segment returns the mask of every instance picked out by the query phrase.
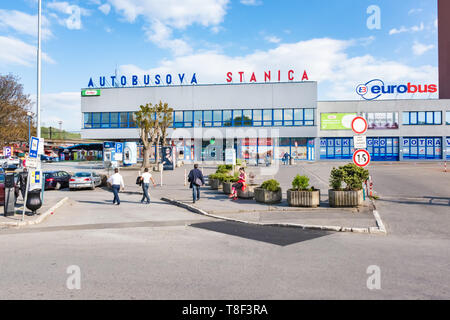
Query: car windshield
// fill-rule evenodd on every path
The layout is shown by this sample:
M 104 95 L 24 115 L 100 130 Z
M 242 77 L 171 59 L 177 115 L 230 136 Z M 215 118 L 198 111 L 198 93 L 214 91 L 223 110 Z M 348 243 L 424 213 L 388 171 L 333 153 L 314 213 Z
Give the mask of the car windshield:
M 73 176 L 76 177 L 90 177 L 91 175 L 90 173 L 80 172 L 82 173 L 77 173 Z

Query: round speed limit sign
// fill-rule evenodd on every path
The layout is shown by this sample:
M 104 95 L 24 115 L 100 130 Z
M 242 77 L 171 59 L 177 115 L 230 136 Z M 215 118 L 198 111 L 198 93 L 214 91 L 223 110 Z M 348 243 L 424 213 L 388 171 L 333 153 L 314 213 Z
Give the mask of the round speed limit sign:
M 369 165 L 371 160 L 369 152 L 366 150 L 360 149 L 355 152 L 353 156 L 353 161 L 357 166 L 361 167 L 365 167 Z

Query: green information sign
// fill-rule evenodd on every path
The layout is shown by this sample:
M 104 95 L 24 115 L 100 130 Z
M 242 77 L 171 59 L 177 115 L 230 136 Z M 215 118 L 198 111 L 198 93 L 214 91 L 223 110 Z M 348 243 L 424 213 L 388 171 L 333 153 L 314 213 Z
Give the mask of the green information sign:
M 101 94 L 101 90 L 97 89 L 89 89 L 87 90 L 82 90 L 81 94 L 83 97 L 90 96 L 100 96 Z
M 356 113 L 322 113 L 321 116 L 321 130 L 352 130 L 351 128 L 351 124 L 353 120 L 357 115 Z

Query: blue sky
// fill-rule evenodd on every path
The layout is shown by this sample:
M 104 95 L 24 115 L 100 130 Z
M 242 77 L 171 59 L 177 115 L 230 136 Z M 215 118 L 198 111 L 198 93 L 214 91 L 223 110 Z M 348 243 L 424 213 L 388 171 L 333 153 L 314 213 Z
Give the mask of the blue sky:
M 45 125 L 57 126 L 57 121 L 62 120 L 65 129 L 80 130 L 80 88 L 87 86 L 90 76 L 98 83 L 99 76 L 112 76 L 117 67 L 119 74 L 129 75 L 186 73 L 189 78 L 195 71 L 199 83 L 226 83 L 226 72 L 236 73 L 244 70 L 247 82 L 252 72 L 256 73 L 259 82 L 265 72 L 281 70 L 286 79 L 288 70 L 293 69 L 297 75 L 307 70 L 310 80 L 319 81 L 319 100 L 359 99 L 355 92 L 356 85 L 381 77 L 385 82 L 397 84 L 401 82 L 437 83 L 437 0 L 194 0 L 69 0 L 65 1 L 43 0 L 44 30 L 44 42 L 42 120 Z M 0 74 L 12 73 L 20 76 L 27 92 L 34 98 L 36 87 L 35 49 L 36 45 L 37 0 L 9 0 L 0 2 Z M 381 29 L 367 28 L 367 8 L 372 5 L 379 6 L 381 15 Z M 415 98 L 429 98 L 416 94 Z

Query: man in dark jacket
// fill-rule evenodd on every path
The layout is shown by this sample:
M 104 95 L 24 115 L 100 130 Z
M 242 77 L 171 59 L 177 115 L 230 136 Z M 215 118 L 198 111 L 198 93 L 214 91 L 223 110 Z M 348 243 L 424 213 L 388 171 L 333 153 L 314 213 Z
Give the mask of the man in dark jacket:
M 190 186 L 193 190 L 193 203 L 200 199 L 200 187 L 205 184 L 204 178 L 202 173 L 198 168 L 198 164 L 195 164 L 193 170 L 191 170 L 188 176 L 188 181 L 190 182 Z

